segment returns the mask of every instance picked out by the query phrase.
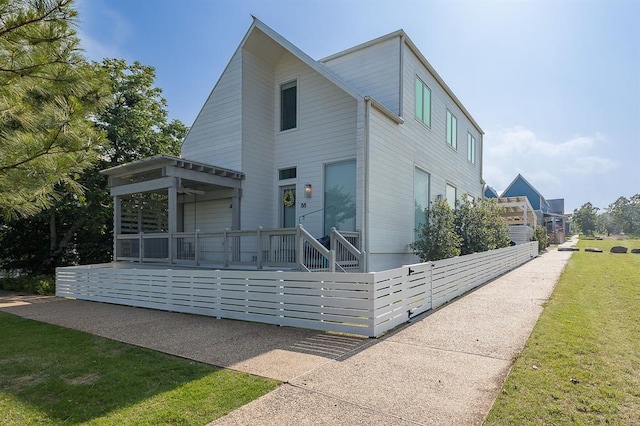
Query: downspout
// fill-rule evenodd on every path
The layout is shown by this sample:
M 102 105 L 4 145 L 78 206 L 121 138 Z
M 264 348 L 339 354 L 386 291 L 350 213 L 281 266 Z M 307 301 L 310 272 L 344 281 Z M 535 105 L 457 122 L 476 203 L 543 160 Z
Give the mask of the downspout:
M 364 187 L 364 213 L 365 235 L 363 235 L 364 241 L 363 247 L 365 251 L 364 262 L 364 272 L 369 272 L 369 256 L 370 252 L 369 245 L 369 236 L 370 232 L 369 221 L 369 191 L 370 187 L 369 176 L 369 170 L 370 166 L 369 161 L 369 152 L 370 148 L 369 139 L 370 114 L 371 104 L 371 99 L 365 96 L 364 138 Z
M 405 37 L 403 32 L 400 36 L 400 43 L 399 62 L 400 60 L 399 67 L 399 104 L 398 115 L 403 118 L 403 83 L 404 79 L 403 72 L 404 66 L 403 68 L 404 58 L 404 51 Z

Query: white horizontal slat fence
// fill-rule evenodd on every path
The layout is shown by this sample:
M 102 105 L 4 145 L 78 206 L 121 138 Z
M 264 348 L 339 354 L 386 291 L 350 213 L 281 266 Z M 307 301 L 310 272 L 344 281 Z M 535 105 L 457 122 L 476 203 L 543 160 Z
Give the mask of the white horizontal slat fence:
M 134 268 L 121 263 L 58 268 L 56 274 L 56 295 L 64 297 L 242 320 L 331 331 L 377 336 L 405 322 L 422 312 L 435 308 L 537 256 L 537 242 L 433 262 L 417 264 L 380 272 L 365 273 L 241 271 L 194 269 L 170 269 L 141 265 Z

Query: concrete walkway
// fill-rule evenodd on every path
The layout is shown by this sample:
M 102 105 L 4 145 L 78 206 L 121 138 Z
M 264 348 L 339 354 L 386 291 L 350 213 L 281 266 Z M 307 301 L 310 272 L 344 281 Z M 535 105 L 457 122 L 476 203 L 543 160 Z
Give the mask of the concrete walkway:
M 0 292 L 0 309 L 20 316 L 80 330 L 195 360 L 285 381 L 278 389 L 213 422 L 212 425 L 334 425 L 398 425 L 411 424 L 474 425 L 481 424 L 498 394 L 511 367 L 513 359 L 522 349 L 571 254 L 553 250 L 434 312 L 416 318 L 411 323 L 380 339 L 369 339 L 284 327 L 227 320 L 51 297 L 24 297 Z

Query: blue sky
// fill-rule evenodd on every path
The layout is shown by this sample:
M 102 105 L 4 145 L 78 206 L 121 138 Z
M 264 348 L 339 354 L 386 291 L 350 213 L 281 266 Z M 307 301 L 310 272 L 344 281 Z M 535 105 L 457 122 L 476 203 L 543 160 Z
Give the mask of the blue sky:
M 634 0 L 435 0 L 244 0 L 79 0 L 76 4 L 80 14 L 79 33 L 87 58 L 98 61 L 109 56 L 156 67 L 156 81 L 168 102 L 170 116 L 190 126 L 253 20 L 251 13 L 311 56 L 315 60 L 402 28 L 457 95 L 484 130 L 484 180 L 501 192 L 519 172 L 547 198 L 564 198 L 567 212 L 589 201 L 602 209 L 620 197 L 640 193 L 640 1 Z

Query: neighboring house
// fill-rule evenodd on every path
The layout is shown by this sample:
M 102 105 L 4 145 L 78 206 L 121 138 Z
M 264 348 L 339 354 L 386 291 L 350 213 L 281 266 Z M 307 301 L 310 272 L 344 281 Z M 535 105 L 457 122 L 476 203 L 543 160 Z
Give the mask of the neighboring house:
M 558 223 L 558 225 L 562 227 L 565 235 L 571 235 L 571 228 L 570 215 L 565 213 L 565 209 L 564 198 L 561 199 L 551 199 L 547 200 L 550 207 L 550 212 L 554 217 Z
M 484 193 L 484 197 L 487 198 L 498 198 L 499 196 L 496 190 L 492 187 L 487 185 L 485 188 Z
M 199 246 L 195 232 L 214 234 L 228 230 L 290 229 L 300 225 L 317 240 L 330 234 L 334 227 L 351 240 L 361 256 L 360 271 L 378 271 L 417 261 L 409 246 L 414 239 L 416 226 L 424 220 L 424 211 L 435 198 L 444 197 L 452 204 L 463 195 L 482 197 L 482 129 L 405 33 L 400 30 L 317 61 L 313 59 L 256 18 L 249 29 L 202 108 L 183 143 L 180 158 L 160 156 L 106 170 L 115 201 L 115 259 L 148 258 L 130 237 L 141 232 L 169 234 L 167 243 L 157 241 L 158 259 L 173 262 L 174 256 Z M 293 243 L 290 256 L 299 255 L 303 245 Z M 198 252 L 183 259 L 205 259 L 205 252 Z M 251 260 L 259 262 L 265 254 L 254 250 Z M 136 197 L 140 193 L 155 193 L 156 199 Z
M 548 235 L 553 243 L 559 243 L 564 242 L 566 218 L 564 214 L 564 199 L 546 200 L 544 196 L 519 173 L 517 176 L 502 193 L 500 197 L 511 197 L 526 196 L 537 217 L 537 223 L 546 226 Z

